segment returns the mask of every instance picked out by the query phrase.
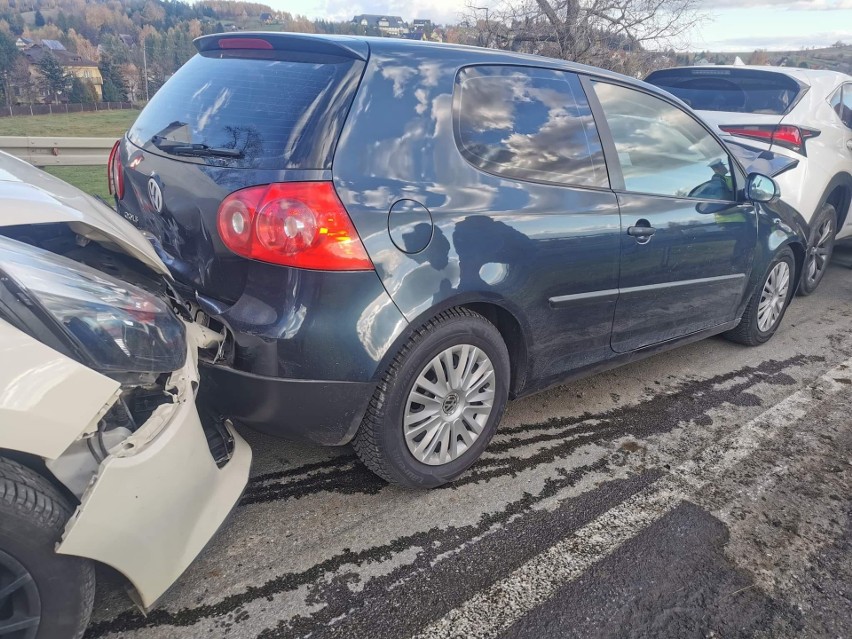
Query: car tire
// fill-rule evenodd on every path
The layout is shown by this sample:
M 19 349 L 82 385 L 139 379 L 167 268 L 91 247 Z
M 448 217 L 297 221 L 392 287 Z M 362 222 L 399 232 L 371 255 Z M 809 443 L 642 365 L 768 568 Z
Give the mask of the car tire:
M 37 619 L 19 635 L 28 639 L 68 638 L 77 639 L 83 636 L 91 613 L 95 591 L 95 575 L 92 563 L 82 558 L 60 555 L 54 551 L 73 509 L 54 486 L 34 471 L 12 460 L 0 457 L 0 590 L 12 583 L 20 584 L 0 600 L 0 631 L 14 619 Z
M 760 281 L 759 285 L 749 301 L 738 326 L 723 334 L 727 339 L 744 345 L 755 346 L 765 343 L 773 336 L 781 322 L 792 297 L 796 274 L 795 258 L 790 248 L 784 246 L 776 254 Z M 785 289 L 783 295 L 778 289 L 780 280 L 786 271 Z
M 811 236 L 809 240 L 809 248 L 802 271 L 801 279 L 797 293 L 801 296 L 807 296 L 816 291 L 825 273 L 833 253 L 837 228 L 837 212 L 832 204 L 824 204 L 818 211 L 811 224 Z
M 510 361 L 507 348 L 497 328 L 480 315 L 465 308 L 454 308 L 441 313 L 421 327 L 411 336 L 392 361 L 377 387 L 362 423 L 353 441 L 354 450 L 368 468 L 388 482 L 410 488 L 433 488 L 451 481 L 468 469 L 479 457 L 492 438 L 506 406 L 510 374 Z

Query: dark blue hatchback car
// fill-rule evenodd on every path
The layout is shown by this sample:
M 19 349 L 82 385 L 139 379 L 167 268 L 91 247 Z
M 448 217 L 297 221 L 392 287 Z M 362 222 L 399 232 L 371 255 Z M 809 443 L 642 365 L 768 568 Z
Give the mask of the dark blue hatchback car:
M 149 234 L 197 319 L 227 333 L 227 346 L 203 364 L 202 394 L 219 416 L 271 433 L 333 446 L 350 442 L 366 465 L 389 481 L 411 486 L 435 486 L 453 479 L 475 462 L 493 436 L 508 399 L 718 333 L 752 346 L 770 339 L 782 319 L 804 257 L 800 217 L 780 203 L 772 176 L 751 173 L 685 105 L 659 89 L 620 75 L 555 60 L 466 47 L 396 40 L 259 33 L 208 35 L 195 41 L 199 52 L 156 94 L 114 153 L 109 166 L 119 212 Z

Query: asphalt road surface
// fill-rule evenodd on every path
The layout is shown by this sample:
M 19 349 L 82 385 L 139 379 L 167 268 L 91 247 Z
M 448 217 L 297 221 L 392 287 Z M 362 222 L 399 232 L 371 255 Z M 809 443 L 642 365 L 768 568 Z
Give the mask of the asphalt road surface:
M 256 453 L 253 476 L 240 507 L 202 555 L 147 617 L 133 609 L 120 577 L 101 569 L 95 613 L 87 637 L 228 639 L 295 637 L 385 638 L 712 637 L 852 637 L 852 270 L 833 265 L 815 296 L 795 299 L 776 337 L 764 347 L 746 348 L 715 338 L 512 403 L 485 456 L 452 486 L 428 492 L 412 492 L 385 485 L 360 465 L 349 448 L 327 449 L 297 445 L 245 432 Z

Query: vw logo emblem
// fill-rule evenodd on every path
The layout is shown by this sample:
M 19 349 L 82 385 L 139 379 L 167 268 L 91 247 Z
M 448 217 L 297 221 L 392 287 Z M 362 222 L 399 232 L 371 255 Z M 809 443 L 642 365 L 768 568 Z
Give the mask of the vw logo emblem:
M 163 202 L 163 198 L 162 191 L 155 177 L 151 177 L 147 184 L 147 188 L 150 201 L 155 210 L 159 213 L 162 212 Z

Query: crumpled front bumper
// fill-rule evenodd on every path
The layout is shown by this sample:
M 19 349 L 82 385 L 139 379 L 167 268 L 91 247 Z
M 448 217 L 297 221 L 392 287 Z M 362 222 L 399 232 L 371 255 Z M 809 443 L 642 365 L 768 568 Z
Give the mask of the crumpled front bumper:
M 248 479 L 252 455 L 249 445 L 235 432 L 233 454 L 223 467 L 218 467 L 210 451 L 195 403 L 194 389 L 197 383 L 197 368 L 194 344 L 186 368 L 175 374 L 178 393 L 178 402 L 158 407 L 147 421 L 104 460 L 82 497 L 80 506 L 67 524 L 64 536 L 57 548 L 58 553 L 85 557 L 108 564 L 126 576 L 137 590 L 142 607 L 148 609 L 176 581 L 216 532 L 240 498 Z

